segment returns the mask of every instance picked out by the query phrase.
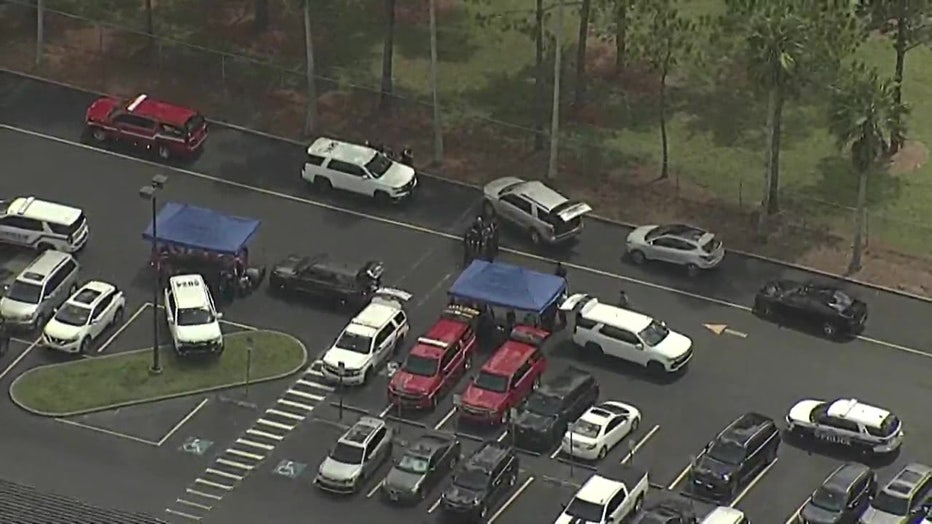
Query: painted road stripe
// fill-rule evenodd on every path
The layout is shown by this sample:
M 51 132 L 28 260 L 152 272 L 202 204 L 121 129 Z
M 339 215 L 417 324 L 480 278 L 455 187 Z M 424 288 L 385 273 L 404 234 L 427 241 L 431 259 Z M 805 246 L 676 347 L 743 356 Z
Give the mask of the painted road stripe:
M 277 441 L 281 441 L 285 438 L 282 436 L 267 432 L 250 428 L 245 432 L 251 435 L 265 438 Z
M 186 518 L 190 520 L 196 521 L 200 521 L 202 517 L 197 516 L 186 513 L 168 508 L 165 511 L 168 513 Z
M 312 388 L 321 389 L 327 391 L 334 391 L 334 388 L 326 385 L 321 384 L 317 382 L 302 379 L 298 379 L 297 384 L 304 385 Z
M 205 498 L 220 501 L 218 500 L 222 500 L 222 496 L 207 493 L 189 488 L 185 488 L 187 493 L 191 494 Z
M 316 369 L 310 368 L 308 368 L 305 372 L 305 374 L 321 377 L 323 377 L 324 376 L 322 372 Z
M 228 491 L 230 491 L 235 487 L 228 485 L 210 481 L 200 478 L 196 478 L 194 482 L 200 484 Z
M 288 418 L 293 420 L 300 421 L 304 420 L 305 416 L 285 411 L 278 410 L 274 409 L 268 409 L 265 413 L 276 415 L 281 417 Z M 293 429 L 293 426 L 290 428 Z
M 217 476 L 229 478 L 235 480 L 242 480 L 243 476 L 238 475 L 230 473 L 220 470 L 212 468 L 208 468 L 204 471 Z
M 319 401 L 325 398 L 324 396 L 308 393 L 299 390 L 293 389 L 289 389 L 285 394 L 292 394 L 301 397 L 309 399 L 315 401 Z
M 201 509 L 205 511 L 209 511 L 212 510 L 212 506 L 197 503 L 180 498 L 175 500 L 180 504 Z
M 314 411 L 314 406 L 309 405 L 296 402 L 284 399 L 278 399 L 277 402 L 284 405 L 308 411 Z
M 231 467 L 248 471 L 254 469 L 254 466 L 249 465 L 238 462 L 225 459 L 221 458 L 216 458 L 216 463 Z
M 242 451 L 235 448 L 229 448 L 226 452 L 240 457 L 247 458 L 257 461 L 262 461 L 265 457 L 261 455 L 256 454 Z
M 268 451 L 274 450 L 274 446 L 269 445 L 255 442 L 250 440 L 242 439 L 237 439 L 236 442 L 237 443 Z
M 262 418 L 257 419 L 257 423 L 260 424 L 275 428 L 280 429 L 287 432 L 295 428 L 293 426 Z

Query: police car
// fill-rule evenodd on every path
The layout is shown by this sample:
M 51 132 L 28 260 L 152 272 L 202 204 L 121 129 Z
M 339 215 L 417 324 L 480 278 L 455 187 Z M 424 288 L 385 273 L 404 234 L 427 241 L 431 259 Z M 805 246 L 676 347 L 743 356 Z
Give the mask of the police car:
M 900 420 L 887 410 L 862 403 L 855 399 L 838 399 L 833 401 L 805 400 L 797 402 L 790 410 L 786 418 L 789 431 L 796 435 L 813 438 L 862 451 L 878 453 L 889 453 L 899 448 L 902 443 L 904 434 Z
M 84 246 L 88 237 L 88 228 L 84 213 L 81 209 L 42 200 L 29 196 L 0 201 L 0 242 L 33 248 L 43 251 L 52 249 L 73 254 Z
M 368 196 L 381 203 L 398 202 L 411 196 L 418 182 L 415 170 L 411 167 L 397 162 L 385 154 L 371 147 L 348 143 L 328 138 L 319 138 L 308 147 L 304 166 L 301 177 L 318 191 L 325 192 L 336 189 Z
M 221 354 L 224 349 L 223 336 L 219 322 L 223 315 L 217 311 L 208 286 L 201 275 L 197 274 L 176 275 L 169 279 L 168 286 L 165 290 L 165 304 L 166 318 L 176 351 L 183 356 L 191 354 Z

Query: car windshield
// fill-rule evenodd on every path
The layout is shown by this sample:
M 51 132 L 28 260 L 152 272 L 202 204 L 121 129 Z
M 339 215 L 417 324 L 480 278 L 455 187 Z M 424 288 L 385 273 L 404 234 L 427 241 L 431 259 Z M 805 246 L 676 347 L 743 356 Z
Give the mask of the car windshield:
M 573 425 L 571 429 L 574 434 L 589 438 L 595 438 L 601 433 L 601 426 L 588 421 L 578 420 Z
M 705 253 L 712 253 L 721 247 L 722 242 L 717 239 L 713 237 L 701 246 Z
M 177 323 L 180 326 L 188 326 L 208 324 L 214 322 L 214 315 L 209 309 L 203 308 L 183 308 L 178 310 Z
M 187 134 L 191 134 L 201 128 L 205 121 L 204 117 L 200 114 L 196 114 L 187 120 L 184 125 L 185 130 Z
M 370 337 L 348 332 L 343 332 L 336 343 L 336 347 L 342 349 L 362 354 L 367 354 L 370 352 L 371 344 L 371 339 Z
M 835 291 L 830 294 L 828 298 L 828 305 L 834 309 L 841 312 L 847 310 L 853 303 L 853 299 L 845 293 L 839 291 Z
M 366 169 L 376 178 L 379 178 L 385 174 L 390 168 L 393 162 L 383 154 L 378 153 L 370 160 L 365 165 Z
M 574 498 L 566 508 L 565 513 L 570 516 L 580 519 L 587 522 L 602 522 L 604 507 L 600 505 L 577 498 Z
M 10 299 L 19 302 L 34 304 L 38 304 L 39 303 L 42 291 L 42 286 L 37 284 L 19 281 L 15 281 L 9 289 L 6 296 Z
M 905 516 L 909 511 L 909 500 L 905 498 L 894 496 L 886 492 L 880 491 L 871 503 L 872 507 L 880 511 L 890 514 L 900 516 Z
M 470 490 L 476 491 L 485 489 L 487 487 L 489 480 L 488 474 L 484 472 L 476 470 L 465 470 L 456 475 L 453 480 L 454 485 Z
M 540 393 L 534 392 L 528 398 L 524 408 L 531 412 L 548 417 L 556 415 L 560 411 L 562 403 L 559 398 Z
M 709 457 L 717 461 L 727 464 L 738 464 L 744 459 L 744 449 L 740 446 L 732 442 L 724 441 L 719 441 L 714 443 L 708 453 Z
M 439 365 L 439 361 L 434 358 L 427 357 L 409 354 L 405 361 L 403 369 L 408 373 L 416 375 L 428 377 L 435 376 L 437 373 Z
M 655 320 L 643 330 L 639 334 L 640 339 L 646 344 L 650 346 L 655 346 L 663 341 L 670 333 L 669 329 L 657 321 Z
M 474 384 L 477 388 L 495 392 L 506 392 L 508 388 L 508 377 L 506 376 L 496 374 L 485 371 L 481 371 L 475 379 Z
M 90 313 L 90 309 L 72 304 L 66 304 L 55 315 L 55 320 L 62 323 L 74 326 L 85 326 L 88 320 Z
M 812 494 L 811 503 L 818 508 L 833 512 L 842 511 L 845 507 L 846 502 L 845 497 L 845 493 L 822 486 Z
M 429 459 L 425 457 L 412 455 L 404 455 L 399 461 L 396 467 L 400 470 L 411 473 L 420 474 L 427 472 L 429 468 Z
M 330 453 L 330 458 L 338 462 L 348 464 L 361 464 L 363 461 L 363 448 L 358 446 L 349 445 L 339 441 Z

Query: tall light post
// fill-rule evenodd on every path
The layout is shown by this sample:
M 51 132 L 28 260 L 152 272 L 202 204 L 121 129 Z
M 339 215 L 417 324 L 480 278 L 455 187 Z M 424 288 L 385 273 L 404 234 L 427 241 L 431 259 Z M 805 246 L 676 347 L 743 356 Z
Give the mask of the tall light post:
M 152 314 L 153 330 L 152 363 L 149 373 L 156 374 L 161 374 L 162 370 L 159 351 L 159 317 L 161 282 L 160 274 L 161 268 L 159 264 L 157 219 L 157 194 L 164 186 L 168 179 L 165 175 L 157 174 L 152 177 L 150 184 L 142 186 L 139 191 L 140 197 L 151 202 L 151 221 L 152 225 L 151 238 L 151 259 L 153 263 L 153 310 Z

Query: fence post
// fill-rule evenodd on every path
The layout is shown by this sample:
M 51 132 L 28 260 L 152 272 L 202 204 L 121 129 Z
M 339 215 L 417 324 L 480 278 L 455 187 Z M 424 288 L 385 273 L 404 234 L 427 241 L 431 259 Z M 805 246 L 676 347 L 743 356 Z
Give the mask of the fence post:
M 738 185 L 738 198 L 739 208 L 743 210 L 743 178 L 739 178 Z

